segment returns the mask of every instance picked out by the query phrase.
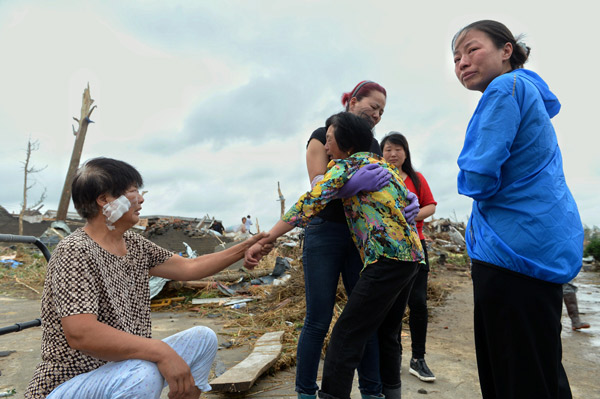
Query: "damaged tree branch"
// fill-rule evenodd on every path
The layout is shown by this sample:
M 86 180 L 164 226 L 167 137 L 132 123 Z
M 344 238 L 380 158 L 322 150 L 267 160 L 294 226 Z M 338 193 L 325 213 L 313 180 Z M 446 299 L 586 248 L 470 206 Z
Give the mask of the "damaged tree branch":
M 79 119 L 74 117 L 73 119 L 79 123 L 79 128 L 76 132 L 73 126 L 73 132 L 76 137 L 71 158 L 59 204 L 57 212 L 56 220 L 66 220 L 71 194 L 71 183 L 74 175 L 78 168 L 81 157 L 86 134 L 89 123 L 93 123 L 90 118 L 93 111 L 96 107 L 95 105 L 92 107 L 94 101 L 90 96 L 89 82 L 87 87 L 84 91 L 82 100 L 81 115 Z

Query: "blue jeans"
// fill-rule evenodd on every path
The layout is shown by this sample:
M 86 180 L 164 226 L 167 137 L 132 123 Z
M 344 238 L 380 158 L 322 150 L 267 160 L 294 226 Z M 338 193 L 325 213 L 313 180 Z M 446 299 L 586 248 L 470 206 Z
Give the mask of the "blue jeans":
M 158 399 L 163 389 L 167 384 L 155 363 L 138 359 L 132 359 L 116 362 L 109 362 L 98 368 L 89 372 L 78 375 L 56 387 L 46 398 L 63 399 L 75 399 L 79 398 L 96 399 Z M 217 350 L 217 336 L 211 329 L 201 326 L 196 326 L 168 337 L 163 340 L 173 348 L 186 362 L 189 366 L 196 385 L 203 393 L 211 390 L 208 380 L 209 373 Z
M 299 340 L 297 349 L 296 392 L 314 395 L 318 389 L 316 381 L 323 342 L 330 327 L 340 273 L 348 296 L 359 278 L 363 263 L 346 224 L 326 221 L 316 216 L 306 228 L 303 255 L 303 262 L 307 310 L 304 324 Z M 375 395 L 380 393 L 382 388 L 379 372 L 379 352 L 376 334 L 372 335 L 367 344 L 358 370 L 360 391 L 365 394 Z

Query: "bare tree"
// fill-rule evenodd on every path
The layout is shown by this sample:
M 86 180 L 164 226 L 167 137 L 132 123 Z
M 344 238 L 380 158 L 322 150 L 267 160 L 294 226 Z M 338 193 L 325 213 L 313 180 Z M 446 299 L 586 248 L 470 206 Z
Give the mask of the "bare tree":
M 31 175 L 39 172 L 45 169 L 47 166 L 37 168 L 31 165 L 31 156 L 33 151 L 37 151 L 39 148 L 39 142 L 36 140 L 32 142 L 31 137 L 28 141 L 26 151 L 26 158 L 23 164 L 24 175 L 23 198 L 22 207 L 19 216 L 19 235 L 23 235 L 23 217 L 26 211 L 41 206 L 46 197 L 46 187 L 44 190 L 39 199 L 30 207 L 27 206 L 28 192 L 35 184 L 35 182 Z M 34 181 L 30 186 L 27 182 L 32 180 Z
M 280 182 L 277 182 L 277 186 L 278 190 L 279 198 L 277 201 L 279 201 L 281 206 L 280 213 L 282 219 L 285 213 L 285 199 L 280 188 Z
M 60 200 L 57 212 L 56 220 L 66 220 L 69 205 L 71 196 L 71 185 L 73 177 L 78 168 L 81 157 L 83 147 L 88 125 L 94 122 L 89 119 L 96 106 L 91 107 L 94 101 L 90 96 L 89 82 L 88 85 L 83 94 L 80 119 L 73 117 L 74 120 L 78 122 L 79 128 L 77 132 L 73 126 L 73 133 L 76 137 L 70 162 Z

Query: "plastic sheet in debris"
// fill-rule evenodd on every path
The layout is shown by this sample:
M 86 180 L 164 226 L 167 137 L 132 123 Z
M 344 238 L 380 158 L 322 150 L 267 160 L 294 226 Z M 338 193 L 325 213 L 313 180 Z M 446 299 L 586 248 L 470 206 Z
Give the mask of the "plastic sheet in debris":
M 189 259 L 190 258 L 195 258 L 198 256 L 196 251 L 191 248 L 186 242 L 183 242 L 183 244 L 186 248 L 186 253 Z
M 149 281 L 150 293 L 150 298 L 153 298 L 159 294 L 169 280 L 164 278 L 155 276 L 151 276 Z M 189 258 L 197 258 L 197 252 L 190 247 L 186 242 L 182 242 L 186 248 L 186 253 Z
M 150 276 L 149 282 L 150 294 L 150 298 L 153 298 L 159 294 L 169 280 L 161 277 L 154 276 Z
M 281 285 L 285 283 L 291 276 L 284 273 L 291 268 L 290 262 L 291 258 L 277 257 L 274 268 L 270 275 L 265 276 L 254 279 L 250 281 L 250 284 L 255 285 Z
M 22 263 L 13 259 L 1 259 L 0 262 L 1 263 L 10 267 L 14 269 L 23 264 Z
M 51 225 L 39 238 L 42 243 L 47 246 L 54 246 L 58 244 L 58 242 L 70 234 L 72 233 L 68 225 L 63 221 L 53 221 Z

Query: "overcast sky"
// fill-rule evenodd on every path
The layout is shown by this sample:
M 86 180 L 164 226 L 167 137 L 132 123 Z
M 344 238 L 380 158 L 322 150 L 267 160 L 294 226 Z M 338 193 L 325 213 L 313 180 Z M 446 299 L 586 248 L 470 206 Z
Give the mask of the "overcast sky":
M 562 103 L 562 111 L 554 119 L 568 184 L 578 204 L 584 225 L 600 225 L 599 91 L 597 13 L 590 8 L 593 2 L 505 1 L 501 2 L 464 1 L 444 2 L 354 1 L 4 1 L 0 1 L 0 180 L 0 205 L 17 212 L 22 201 L 24 152 L 29 138 L 41 144 L 31 160 L 36 167 L 48 166 L 35 176 L 38 182 L 29 195 L 33 201 L 47 188 L 44 211 L 57 208 L 75 138 L 72 133 L 73 117 L 79 117 L 83 90 L 89 84 L 95 106 L 81 161 L 100 155 L 130 162 L 142 173 L 148 192 L 142 213 L 200 217 L 209 214 L 231 226 L 247 213 L 266 230 L 279 218 L 277 182 L 281 184 L 288 209 L 309 186 L 305 163 L 307 137 L 332 114 L 342 110 L 340 96 L 362 80 L 374 80 L 386 88 L 388 96 L 384 117 L 375 129 L 378 140 L 392 129 L 404 133 L 409 141 L 415 167 L 425 175 L 439 204 L 435 216 L 467 220 L 472 201 L 456 193 L 456 160 L 462 146 L 465 129 L 481 93 L 464 90 L 454 75 L 450 42 L 456 30 L 478 19 L 496 19 L 506 24 L 515 34 L 524 33 L 532 52 L 527 67 L 541 74 Z

